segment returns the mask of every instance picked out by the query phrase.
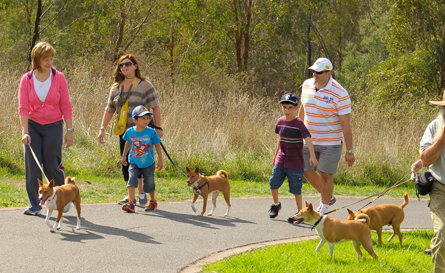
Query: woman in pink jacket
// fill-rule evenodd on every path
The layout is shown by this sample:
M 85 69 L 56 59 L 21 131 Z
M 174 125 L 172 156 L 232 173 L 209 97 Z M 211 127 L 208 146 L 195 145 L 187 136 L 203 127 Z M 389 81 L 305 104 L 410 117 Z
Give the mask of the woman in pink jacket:
M 38 196 L 39 183 L 37 179 L 42 179 L 42 173 L 31 152 L 30 146 L 34 152 L 46 176 L 49 180 L 53 179 L 56 186 L 64 185 L 65 172 L 62 162 L 62 151 L 64 128 L 64 118 L 66 126 L 65 143 L 67 148 L 73 144 L 72 108 L 69 96 L 67 83 L 64 75 L 52 67 L 55 50 L 51 45 L 45 42 L 40 42 L 34 46 L 31 53 L 32 65 L 33 69 L 22 76 L 19 91 L 19 104 L 18 108 L 22 130 L 22 140 L 24 144 L 25 174 L 29 205 L 23 212 L 28 215 L 40 215 L 41 207 Z

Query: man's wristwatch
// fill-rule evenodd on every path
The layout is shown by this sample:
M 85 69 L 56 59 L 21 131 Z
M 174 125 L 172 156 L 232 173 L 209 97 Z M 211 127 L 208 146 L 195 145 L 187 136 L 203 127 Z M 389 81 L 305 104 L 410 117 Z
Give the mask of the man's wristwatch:
M 354 153 L 353 149 L 349 150 L 346 150 L 346 153 L 353 154 L 354 154 Z
M 68 131 L 74 132 L 74 128 L 70 127 L 72 128 L 67 128 L 67 132 Z
M 100 130 L 106 129 L 105 128 L 103 125 L 100 127 Z

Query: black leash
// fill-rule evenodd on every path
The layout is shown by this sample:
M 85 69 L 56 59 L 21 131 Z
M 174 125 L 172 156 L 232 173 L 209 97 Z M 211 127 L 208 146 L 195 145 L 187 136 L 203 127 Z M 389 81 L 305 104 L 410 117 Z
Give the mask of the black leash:
M 162 148 L 164 152 L 168 158 L 175 168 L 185 176 L 188 176 L 182 171 L 181 171 L 173 161 L 167 151 L 162 142 L 160 142 Z
M 181 173 L 185 176 L 188 176 L 182 171 L 181 171 L 173 161 L 167 151 L 162 142 L 162 140 L 160 143 L 163 150 L 167 157 L 175 168 Z M 162 128 L 154 125 L 154 121 L 155 120 L 151 119 L 150 123 L 147 125 L 152 128 L 161 130 L 162 132 Z

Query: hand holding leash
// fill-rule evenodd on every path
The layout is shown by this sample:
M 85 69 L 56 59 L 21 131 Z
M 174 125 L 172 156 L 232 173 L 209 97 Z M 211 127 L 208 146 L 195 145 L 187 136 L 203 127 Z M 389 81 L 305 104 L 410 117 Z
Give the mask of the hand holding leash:
M 418 160 L 412 164 L 411 169 L 412 174 L 411 175 L 411 180 L 414 180 L 416 178 L 416 174 L 423 166 L 421 161 L 420 159 Z
M 29 145 L 31 141 L 31 138 L 29 134 L 25 133 L 24 135 L 23 133 L 22 139 L 22 143 L 26 144 L 24 145 Z

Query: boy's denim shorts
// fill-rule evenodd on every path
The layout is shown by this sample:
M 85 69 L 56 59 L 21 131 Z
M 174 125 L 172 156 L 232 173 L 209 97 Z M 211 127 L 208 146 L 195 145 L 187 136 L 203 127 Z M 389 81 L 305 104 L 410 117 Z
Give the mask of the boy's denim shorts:
M 155 163 L 150 166 L 145 168 L 140 168 L 136 165 L 134 164 L 130 164 L 129 169 L 129 180 L 127 186 L 127 187 L 131 186 L 132 187 L 138 187 L 138 180 L 137 180 L 140 174 L 142 175 L 143 181 L 143 191 L 146 193 L 150 193 L 155 191 L 154 175 L 155 167 Z
M 338 164 L 341 158 L 342 150 L 342 144 L 336 145 L 313 145 L 316 157 L 319 163 L 317 167 L 314 167 L 309 163 L 310 155 L 307 145 L 305 144 L 303 147 L 303 153 L 305 164 L 305 171 L 314 170 L 312 169 L 317 169 L 325 173 L 331 174 L 335 174 L 337 171 Z
M 295 195 L 301 195 L 301 191 L 302 187 L 304 170 L 302 169 L 291 169 L 285 168 L 279 165 L 274 165 L 271 176 L 269 182 L 271 191 L 280 188 L 284 181 L 286 176 L 287 176 L 289 184 L 289 192 Z

